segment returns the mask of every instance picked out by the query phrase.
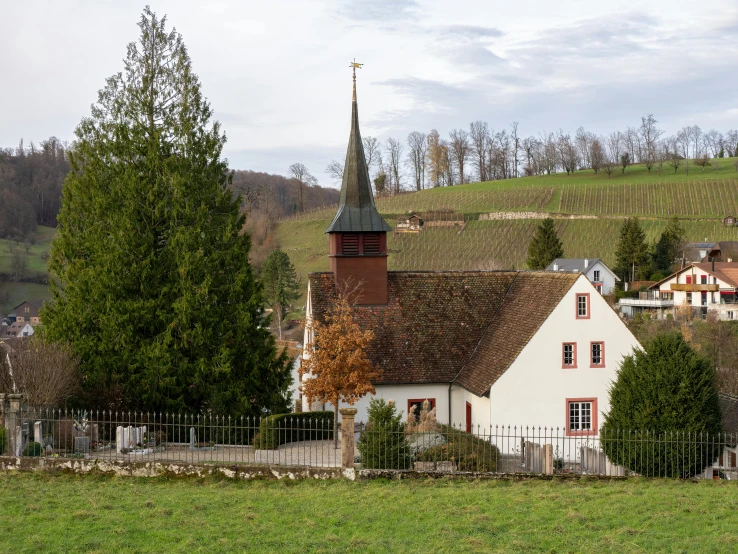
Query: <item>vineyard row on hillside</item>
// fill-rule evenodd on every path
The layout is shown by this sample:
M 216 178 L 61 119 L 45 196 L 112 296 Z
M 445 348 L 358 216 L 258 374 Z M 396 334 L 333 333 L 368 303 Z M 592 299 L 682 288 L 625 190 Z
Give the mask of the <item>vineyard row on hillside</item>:
M 581 213 L 609 215 L 618 215 L 633 214 L 665 217 L 673 215 L 699 217 L 722 217 L 738 213 L 738 181 L 734 180 L 713 181 L 665 184 L 661 183 L 647 184 L 591 185 L 564 186 L 560 196 L 558 211 L 566 213 Z
M 396 215 L 437 210 L 452 210 L 469 215 L 466 219 L 475 219 L 477 214 L 487 212 L 512 211 L 542 211 L 566 214 L 584 214 L 618 216 L 638 215 L 656 217 L 665 217 L 673 215 L 696 218 L 720 218 L 730 214 L 738 214 L 738 179 L 726 179 L 676 183 L 562 185 L 558 187 L 529 185 L 520 187 L 498 186 L 479 191 L 428 191 L 377 198 L 376 204 L 380 213 L 391 218 Z M 311 212 L 292 217 L 287 221 L 313 221 L 330 219 L 335 212 L 335 206 L 328 206 Z
M 528 245 L 538 221 L 534 220 L 501 220 L 497 221 L 474 221 L 467 224 L 461 234 L 458 227 L 438 227 L 425 229 L 419 233 L 388 233 L 389 265 L 390 270 L 486 270 L 524 268 Z M 564 244 L 565 257 L 578 257 L 602 258 L 609 264 L 614 264 L 614 253 L 622 221 L 614 219 L 596 219 L 592 220 L 556 220 L 555 227 Z M 289 225 L 281 225 L 278 231 L 278 243 L 289 255 L 304 280 L 310 271 L 327 271 L 329 266 L 327 237 L 323 232 L 329 220 L 311 222 L 293 222 Z M 738 240 L 738 229 L 724 227 L 719 221 L 684 221 L 688 241 Z M 643 220 L 642 224 L 649 243 L 656 240 L 666 224 L 666 220 Z

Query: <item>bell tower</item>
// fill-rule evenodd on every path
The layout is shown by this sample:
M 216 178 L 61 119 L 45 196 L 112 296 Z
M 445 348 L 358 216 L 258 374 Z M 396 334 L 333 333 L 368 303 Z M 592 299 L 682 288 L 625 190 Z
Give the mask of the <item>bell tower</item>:
M 330 269 L 337 283 L 349 281 L 353 286 L 360 285 L 356 302 L 362 305 L 387 304 L 387 246 L 386 233 L 392 230 L 376 210 L 359 127 L 356 87 L 356 69 L 362 66 L 355 61 L 349 66 L 353 68 L 353 86 L 351 127 L 344 169 L 339 205 L 336 215 L 326 231 L 329 236 Z

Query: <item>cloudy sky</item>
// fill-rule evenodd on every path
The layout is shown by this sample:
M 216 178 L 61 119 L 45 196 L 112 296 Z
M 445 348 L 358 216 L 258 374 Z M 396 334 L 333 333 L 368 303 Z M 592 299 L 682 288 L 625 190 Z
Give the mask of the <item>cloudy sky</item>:
M 151 0 L 151 8 L 182 33 L 204 90 L 228 136 L 226 154 L 233 168 L 285 173 L 291 162 L 302 161 L 325 185 L 330 183 L 324 167 L 333 159 L 342 160 L 349 128 L 351 80 L 348 64 L 353 57 L 366 65 L 359 71 L 358 89 L 362 135 L 403 138 L 411 131 L 437 129 L 442 134 L 481 118 L 498 130 L 517 120 L 524 136 L 547 130 L 575 131 L 580 125 L 600 134 L 638 124 L 641 114 L 653 113 L 668 134 L 687 124 L 724 131 L 738 127 L 738 4 L 733 0 L 666 0 L 593 2 L 589 0 L 427 0 L 161 1 Z M 0 146 L 15 146 L 20 139 L 39 141 L 52 135 L 71 141 L 75 125 L 86 115 L 106 77 L 121 70 L 127 43 L 138 38 L 137 22 L 144 4 L 122 1 L 0 1 L 0 76 Z

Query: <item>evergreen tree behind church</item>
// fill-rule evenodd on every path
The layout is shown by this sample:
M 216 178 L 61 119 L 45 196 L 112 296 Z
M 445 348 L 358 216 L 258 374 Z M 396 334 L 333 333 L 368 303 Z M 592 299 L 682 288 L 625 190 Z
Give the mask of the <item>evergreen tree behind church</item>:
M 529 269 L 544 269 L 556 259 L 563 257 L 564 253 L 562 243 L 558 236 L 554 227 L 554 222 L 552 218 L 545 218 L 538 226 L 528 249 L 527 265 Z
M 109 78 L 90 114 L 76 129 L 77 140 L 70 151 L 72 170 L 65 182 L 58 237 L 54 240 L 50 262 L 54 300 L 42 313 L 49 338 L 67 342 L 81 359 L 84 391 L 82 399 L 88 407 L 122 407 L 160 411 L 212 409 L 216 413 L 258 415 L 264 406 L 273 411 L 286 411 L 289 370 L 286 354 L 278 354 L 272 337 L 262 319 L 262 296 L 248 261 L 250 237 L 240 233 L 244 222 L 237 199 L 226 189 L 231 177 L 221 153 L 226 139 L 217 122 L 211 122 L 212 109 L 204 98 L 181 36 L 147 8 L 140 19 L 140 42 L 130 44 L 123 72 Z

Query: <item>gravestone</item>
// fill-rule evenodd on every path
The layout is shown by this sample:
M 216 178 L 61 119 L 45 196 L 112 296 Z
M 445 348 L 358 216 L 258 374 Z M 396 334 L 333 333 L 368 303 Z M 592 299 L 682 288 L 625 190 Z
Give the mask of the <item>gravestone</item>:
M 90 438 L 85 436 L 78 436 L 74 438 L 75 446 L 75 452 L 85 453 L 89 452 Z
M 140 427 L 135 427 L 131 426 L 125 427 L 120 426 L 116 428 L 116 452 L 120 454 L 122 449 L 132 450 L 142 443 L 147 428 L 146 426 Z

